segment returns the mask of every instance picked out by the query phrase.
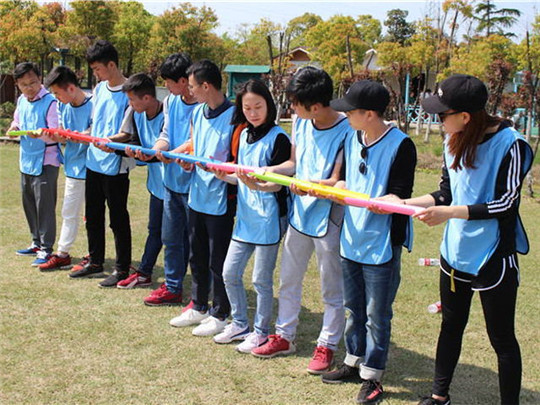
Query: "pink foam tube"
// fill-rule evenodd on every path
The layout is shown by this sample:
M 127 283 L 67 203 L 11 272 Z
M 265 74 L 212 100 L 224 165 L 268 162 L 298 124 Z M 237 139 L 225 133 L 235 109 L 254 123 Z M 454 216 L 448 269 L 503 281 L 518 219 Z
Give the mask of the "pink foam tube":
M 413 215 L 417 213 L 421 212 L 425 210 L 425 208 L 417 206 L 400 204 L 376 200 L 365 200 L 349 197 L 345 197 L 343 201 L 349 205 L 361 207 L 365 207 L 376 206 L 389 212 L 394 213 L 406 215 Z
M 211 162 L 212 163 L 207 163 L 206 166 L 212 169 L 219 170 L 221 170 L 228 173 L 235 173 L 237 169 L 242 169 L 248 173 L 255 171 L 256 168 L 249 166 L 234 164 L 229 163 L 225 163 Z

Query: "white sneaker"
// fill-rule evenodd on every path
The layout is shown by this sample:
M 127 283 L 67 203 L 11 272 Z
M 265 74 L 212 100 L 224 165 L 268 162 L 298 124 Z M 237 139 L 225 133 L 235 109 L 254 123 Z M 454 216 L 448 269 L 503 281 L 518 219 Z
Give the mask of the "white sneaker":
M 244 341 L 236 346 L 236 351 L 243 353 L 250 354 L 253 349 L 258 347 L 264 344 L 268 341 L 268 337 L 260 335 L 254 331 L 247 336 Z
M 184 327 L 199 324 L 204 320 L 210 317 L 208 311 L 202 313 L 198 311 L 191 308 L 176 317 L 170 320 L 170 325 L 176 327 Z
M 249 327 L 244 328 L 237 326 L 234 322 L 227 325 L 222 333 L 220 333 L 213 338 L 215 343 L 224 344 L 229 343 L 236 340 L 244 340 L 249 334 Z
M 227 321 L 225 320 L 222 321 L 212 316 L 209 316 L 200 323 L 200 325 L 193 329 L 192 334 L 195 336 L 210 336 L 215 335 L 223 331 L 227 325 Z

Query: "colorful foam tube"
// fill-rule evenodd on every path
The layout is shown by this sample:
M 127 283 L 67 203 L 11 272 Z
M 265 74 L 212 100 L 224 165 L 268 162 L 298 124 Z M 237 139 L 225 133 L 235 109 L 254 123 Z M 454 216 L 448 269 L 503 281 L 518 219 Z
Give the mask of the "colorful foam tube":
M 279 174 L 267 172 L 261 172 L 256 170 L 251 174 L 255 177 L 261 180 L 275 183 L 290 187 L 291 184 L 293 184 L 303 191 L 314 191 L 319 194 L 325 196 L 334 196 L 343 199 L 347 197 L 369 200 L 370 196 L 366 194 L 324 185 Z
M 303 191 L 313 190 L 319 194 L 327 196 L 334 196 L 340 198 L 347 204 L 353 206 L 366 208 L 372 206 L 376 206 L 390 213 L 394 213 L 406 215 L 413 215 L 423 211 L 423 207 L 407 205 L 375 200 L 370 199 L 369 195 L 348 190 L 332 187 L 279 174 L 264 171 L 263 169 L 254 167 L 221 162 L 213 159 L 198 157 L 187 154 L 162 151 L 162 154 L 169 159 L 179 159 L 193 164 L 200 163 L 212 169 L 222 170 L 229 173 L 233 173 L 240 168 L 251 174 L 260 180 L 267 181 L 289 187 L 294 184 Z M 107 146 L 116 150 L 124 150 L 128 146 L 134 150 L 139 150 L 144 154 L 151 156 L 156 155 L 156 150 L 135 145 L 113 142 L 107 142 Z
M 252 173 L 257 170 L 261 170 L 260 168 L 249 166 L 230 163 L 225 163 L 216 161 L 205 164 L 208 168 L 216 170 L 220 170 L 229 173 L 235 173 L 237 169 L 241 169 L 248 173 Z
M 93 137 L 89 135 L 74 131 L 56 128 L 43 128 L 42 132 L 46 134 L 51 135 L 57 134 L 62 137 L 73 140 L 90 143 L 108 143 L 110 139 L 106 138 Z
M 362 207 L 366 208 L 371 206 L 375 206 L 386 211 L 390 213 L 394 213 L 406 215 L 410 216 L 421 212 L 426 209 L 418 206 L 399 204 L 384 201 L 374 200 L 370 199 L 370 200 L 361 199 L 349 197 L 345 197 L 344 202 L 349 205 L 357 207 Z
M 7 132 L 7 136 L 12 137 L 16 137 L 28 135 L 28 133 L 31 133 L 35 135 L 41 135 L 41 130 L 12 130 L 14 131 L 9 131 Z
M 206 158 L 201 157 L 197 157 L 192 155 L 180 153 L 175 153 L 167 151 L 162 151 L 163 156 L 170 159 L 179 159 L 187 162 L 192 164 L 199 163 L 206 165 L 213 163 L 221 163 L 221 162 Z M 143 154 L 151 156 L 155 155 L 157 151 L 153 149 L 140 146 L 123 143 L 111 142 L 107 142 L 106 146 L 116 150 L 124 151 L 126 147 L 130 147 L 133 150 L 140 150 Z

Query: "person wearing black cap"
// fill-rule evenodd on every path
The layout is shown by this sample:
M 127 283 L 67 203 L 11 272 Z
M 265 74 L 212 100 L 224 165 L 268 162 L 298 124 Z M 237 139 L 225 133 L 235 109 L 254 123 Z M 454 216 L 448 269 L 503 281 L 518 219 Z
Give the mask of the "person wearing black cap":
M 468 319 L 473 291 L 479 292 L 489 338 L 498 358 L 500 400 L 502 404 L 518 404 L 521 385 L 521 360 L 520 349 L 514 333 L 514 321 L 519 273 L 517 253 L 527 254 L 529 248 L 527 238 L 519 215 L 520 193 L 523 180 L 532 165 L 533 151 L 519 133 L 511 127 L 512 123 L 501 118 L 489 115 L 485 110 L 488 94 L 486 87 L 479 79 L 468 75 L 454 75 L 443 81 L 437 94 L 422 101 L 425 112 L 439 115 L 447 134 L 444 143 L 444 162 L 440 190 L 420 197 L 400 201 L 405 204 L 413 204 L 427 207 L 426 211 L 415 216 L 430 226 L 446 223 L 440 250 L 441 256 L 440 291 L 442 307 L 442 323 L 438 341 L 432 394 L 420 401 L 420 405 L 450 405 L 449 387 L 460 355 L 463 335 Z M 474 393 L 467 392 L 461 401 L 468 402 L 465 397 Z
M 412 249 L 412 219 L 403 215 L 383 213 L 356 207 L 346 206 L 340 246 L 344 281 L 344 303 L 349 312 L 345 333 L 346 356 L 343 365 L 336 370 L 322 375 L 322 381 L 326 383 L 338 383 L 360 377 L 363 383 L 357 398 L 357 403 L 372 404 L 379 402 L 383 395 L 381 380 L 386 367 L 391 331 L 392 307 L 400 281 L 401 256 L 402 246 Z M 384 86 L 374 81 L 363 80 L 354 83 L 343 98 L 331 101 L 331 107 L 336 110 L 346 112 L 350 125 L 356 130 L 345 140 L 344 157 L 344 178 L 336 186 L 367 194 L 374 198 L 390 194 L 403 198 L 411 197 L 416 161 L 416 149 L 410 138 L 393 125 L 388 125 L 382 118 L 389 101 L 389 92 Z

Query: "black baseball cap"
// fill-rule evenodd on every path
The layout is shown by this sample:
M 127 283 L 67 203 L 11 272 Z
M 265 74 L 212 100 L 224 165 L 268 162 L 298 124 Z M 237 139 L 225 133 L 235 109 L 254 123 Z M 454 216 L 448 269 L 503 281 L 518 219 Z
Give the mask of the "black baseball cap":
M 488 99 L 488 92 L 484 83 L 477 78 L 473 76 L 461 74 L 456 74 L 441 82 L 438 92 L 432 96 L 424 98 L 421 103 L 423 108 L 427 113 L 436 114 L 451 110 L 472 113 L 484 109 Z
M 368 80 L 361 80 L 352 84 L 345 94 L 343 98 L 332 100 L 329 105 L 335 110 L 345 112 L 358 109 L 370 110 L 384 112 L 390 101 L 390 96 L 388 91 L 384 86 L 377 82 Z

